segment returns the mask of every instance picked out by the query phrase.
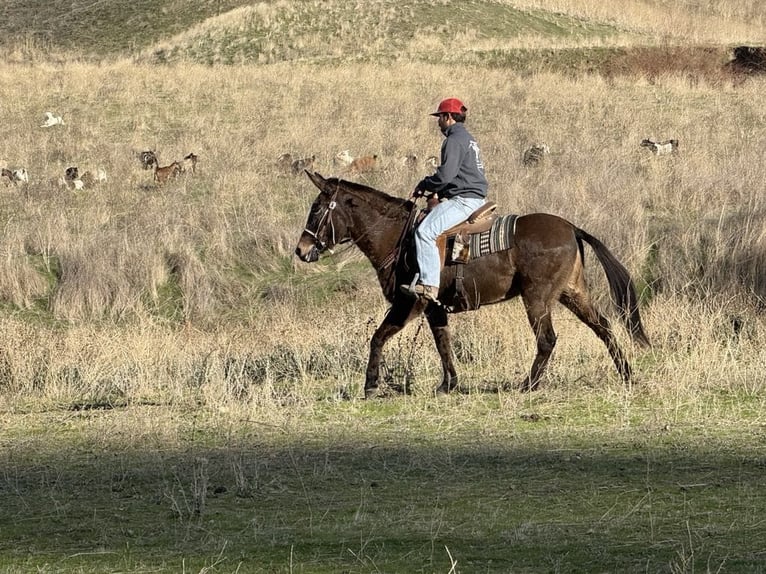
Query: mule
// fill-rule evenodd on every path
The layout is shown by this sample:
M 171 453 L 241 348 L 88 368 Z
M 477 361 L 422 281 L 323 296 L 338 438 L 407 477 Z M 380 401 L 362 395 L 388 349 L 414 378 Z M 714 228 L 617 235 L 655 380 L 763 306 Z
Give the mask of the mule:
M 557 340 L 551 317 L 552 306 L 558 300 L 592 330 L 604 343 L 622 380 L 627 384 L 631 381 L 631 368 L 613 333 L 609 320 L 593 306 L 584 278 L 584 241 L 590 245 L 605 270 L 614 304 L 634 343 L 645 346 L 650 344 L 641 321 L 634 284 L 627 270 L 601 241 L 564 219 L 546 213 L 534 213 L 517 217 L 511 248 L 470 260 L 463 265 L 443 265 L 438 301 L 434 302 L 421 298 L 414 299 L 401 292 L 398 286 L 412 281 L 417 272 L 411 230 L 416 211 L 414 202 L 392 196 L 370 187 L 336 178 L 325 178 L 317 173 L 305 172 L 320 191 L 312 205 L 295 251 L 297 257 L 306 262 L 316 262 L 322 253 L 341 243 L 353 242 L 371 262 L 385 296 L 392 305 L 371 338 L 364 390 L 366 399 L 380 395 L 379 372 L 384 344 L 413 319 L 425 312 L 441 361 L 444 377 L 435 392 L 447 393 L 458 386 L 458 375 L 454 364 L 448 314 L 472 309 L 521 296 L 536 342 L 536 356 L 520 388 L 525 391 L 537 390 Z M 457 297 L 459 276 L 462 280 L 461 297 L 467 304 L 452 306 Z

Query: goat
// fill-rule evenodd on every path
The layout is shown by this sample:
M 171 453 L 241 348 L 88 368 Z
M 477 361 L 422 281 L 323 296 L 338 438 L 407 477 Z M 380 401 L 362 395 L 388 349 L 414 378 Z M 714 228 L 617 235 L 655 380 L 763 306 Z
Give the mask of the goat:
M 94 174 L 89 171 L 84 172 L 79 178 L 82 183 L 84 187 L 92 187 L 97 184 L 107 181 L 106 171 L 102 168 L 98 168 Z
M 312 155 L 311 157 L 297 159 L 291 162 L 290 167 L 292 175 L 297 175 L 306 170 L 311 170 L 313 166 L 316 159 L 316 155 Z
M 672 139 L 662 142 L 656 142 L 649 139 L 643 139 L 640 145 L 642 147 L 648 147 L 654 155 L 666 155 L 674 153 L 678 150 L 679 142 L 677 139 Z
M 63 186 L 72 189 L 80 190 L 84 188 L 85 184 L 80 177 L 78 167 L 74 166 L 69 166 L 71 167 L 66 168 L 63 178 L 58 181 Z
M 4 183 L 7 185 L 15 184 L 16 183 L 14 175 L 12 171 L 3 167 L 0 173 L 0 178 L 3 178 Z
M 346 167 L 346 171 L 360 173 L 369 172 L 374 170 L 378 167 L 379 161 L 379 157 L 376 155 L 359 157 L 355 158 L 350 154 L 349 150 L 344 150 L 335 155 L 333 162 L 335 166 Z
M 536 165 L 542 162 L 545 156 L 550 153 L 549 147 L 545 144 L 535 144 L 524 151 L 522 158 L 523 165 L 528 167 Z
M 439 164 L 439 159 L 435 156 L 430 156 L 425 160 L 424 164 L 427 169 L 434 169 L 438 168 Z
M 158 167 L 156 163 L 154 165 L 154 181 L 159 184 L 163 184 L 172 178 L 177 178 L 183 169 L 181 164 L 177 161 L 175 161 L 168 165 L 163 167 Z
M 65 180 L 70 182 L 75 180 L 79 178 L 79 172 L 78 167 L 74 166 L 66 168 L 65 173 L 65 177 L 64 175 Z
M 375 171 L 379 164 L 379 157 L 376 155 L 359 157 L 352 160 L 348 167 L 348 171 L 358 173 L 363 173 Z
M 27 170 L 24 168 L 20 168 L 12 171 L 12 175 L 15 183 L 28 183 L 29 179 Z
M 136 152 L 137 157 L 141 163 L 143 169 L 146 170 L 152 169 L 152 167 L 158 165 L 158 160 L 157 156 L 155 152 L 151 150 L 145 150 L 147 151 Z
M 4 178 L 4 183 L 7 185 L 16 185 L 20 183 L 28 183 L 29 180 L 27 170 L 24 168 L 15 169 L 11 170 L 6 168 L 2 168 L 0 175 L 1 178 Z
M 196 170 L 196 165 L 198 160 L 198 156 L 192 152 L 186 155 L 183 159 L 182 172 L 190 171 L 193 175 Z
M 41 126 L 42 127 L 51 127 L 57 125 L 63 125 L 63 119 L 59 116 L 54 115 L 52 112 L 49 111 L 45 113 L 46 118 Z
M 276 166 L 278 170 L 284 173 L 291 171 L 292 165 L 294 161 L 290 153 L 284 153 L 279 156 L 275 162 L 275 166 Z
M 418 157 L 414 154 L 409 154 L 401 158 L 401 165 L 411 170 L 416 170 Z
M 354 157 L 350 155 L 349 150 L 344 150 L 335 155 L 333 159 L 334 165 L 339 166 L 348 166 L 354 161 Z

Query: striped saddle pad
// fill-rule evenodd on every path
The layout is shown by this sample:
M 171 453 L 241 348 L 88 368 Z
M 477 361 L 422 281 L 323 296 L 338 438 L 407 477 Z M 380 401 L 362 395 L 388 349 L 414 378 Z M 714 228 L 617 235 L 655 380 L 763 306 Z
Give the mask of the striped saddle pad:
M 476 234 L 469 235 L 469 259 L 471 259 L 497 252 L 509 249 L 512 245 L 517 215 L 505 215 L 497 218 L 489 230 Z

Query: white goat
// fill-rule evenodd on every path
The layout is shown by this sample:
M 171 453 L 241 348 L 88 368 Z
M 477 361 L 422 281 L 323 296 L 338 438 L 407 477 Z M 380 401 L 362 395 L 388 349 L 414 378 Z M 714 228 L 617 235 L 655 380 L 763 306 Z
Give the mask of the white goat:
M 42 127 L 51 127 L 57 125 L 62 125 L 64 124 L 63 120 L 61 116 L 54 115 L 52 112 L 49 111 L 45 113 L 46 118 L 41 126 Z
M 333 159 L 333 163 L 337 166 L 348 166 L 354 161 L 354 157 L 350 155 L 349 150 L 344 150 L 335 155 Z
M 13 178 L 15 182 L 25 183 L 29 183 L 28 171 L 24 168 L 20 168 L 12 171 Z
M 672 139 L 662 142 L 658 142 L 648 139 L 643 139 L 640 145 L 642 147 L 648 147 L 654 155 L 666 155 L 674 153 L 678 150 L 679 143 L 677 139 Z

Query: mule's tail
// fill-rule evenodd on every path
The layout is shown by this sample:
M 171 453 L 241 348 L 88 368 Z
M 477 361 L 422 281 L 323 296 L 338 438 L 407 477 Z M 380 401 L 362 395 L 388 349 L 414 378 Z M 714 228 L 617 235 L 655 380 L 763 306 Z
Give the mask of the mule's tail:
M 575 235 L 580 243 L 584 240 L 591 246 L 605 271 L 609 284 L 614 303 L 620 312 L 621 317 L 635 342 L 647 347 L 651 345 L 644 330 L 639 312 L 638 301 L 634 284 L 627 270 L 602 242 L 583 230 L 575 227 Z

